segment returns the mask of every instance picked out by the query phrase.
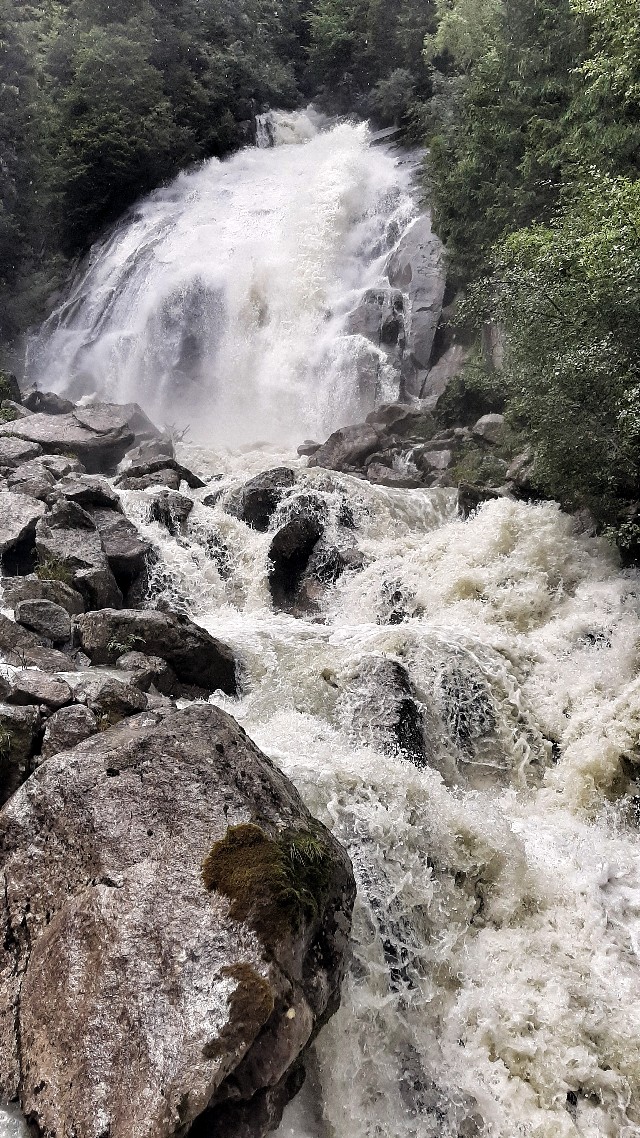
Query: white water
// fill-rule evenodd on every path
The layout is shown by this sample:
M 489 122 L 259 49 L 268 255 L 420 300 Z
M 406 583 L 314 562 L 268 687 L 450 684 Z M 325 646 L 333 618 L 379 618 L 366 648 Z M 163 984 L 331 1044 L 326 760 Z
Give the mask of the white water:
M 224 498 L 212 509 L 197 502 L 183 534 L 173 538 L 149 519 L 145 492 L 123 494 L 126 510 L 163 552 L 154 594 L 182 607 L 236 650 L 244 665 L 247 691 L 241 701 L 219 700 L 296 784 L 310 808 L 348 846 L 359 881 L 351 962 L 340 1011 L 316 1041 L 314 1078 L 284 1118 L 278 1138 L 637 1138 L 640 1134 L 640 855 L 635 787 L 624 774 L 620 760 L 640 759 L 640 606 L 637 576 L 620 574 L 605 544 L 573 534 L 571 521 L 550 504 L 530 506 L 505 500 L 488 503 L 467 523 L 456 517 L 454 492 L 390 490 L 314 469 L 274 447 L 235 452 L 190 448 L 182 457 L 202 473 L 219 474 L 225 492 L 263 468 L 289 461 L 330 507 L 335 539 L 356 541 L 369 560 L 363 572 L 346 575 L 326 593 L 320 619 L 301 620 L 272 611 L 266 577 L 269 534 L 258 534 L 224 512 Z M 355 676 L 364 656 L 387 656 L 407 667 L 429 723 L 430 765 L 425 770 L 381 749 L 359 705 Z M 286 163 L 313 147 L 334 171 L 348 152 L 358 171 L 368 164 L 353 127 L 286 151 Z M 348 534 L 335 524 L 344 493 L 354 508 L 356 530 Z M 262 165 L 269 152 L 238 156 L 234 176 Z M 275 374 L 261 369 L 250 391 L 258 403 Z M 391 595 L 400 595 L 407 619 L 391 624 Z M 318 318 L 312 298 L 301 316 L 302 332 Z M 322 278 L 325 250 L 322 242 L 300 258 L 317 257 Z M 470 725 L 466 745 L 453 728 L 461 721 Z M 290 382 L 307 374 L 297 355 Z M 259 437 L 262 423 L 250 417 L 247 432 Z M 288 244 L 282 257 L 297 265 L 295 249 Z M 129 319 L 143 321 L 144 297 Z M 0 1122 L 0 1138 L 13 1138 L 12 1128 Z M 176 201 L 172 225 L 181 224 Z M 95 281 L 107 266 L 94 265 Z
M 385 386 L 384 357 L 363 338 L 341 335 L 344 317 L 364 288 L 378 279 L 391 247 L 416 211 L 410 190 L 411 168 L 398 162 L 388 150 L 371 147 L 367 125 L 342 124 L 319 134 L 317 115 L 301 113 L 261 117 L 259 136 L 278 145 L 276 149 L 248 148 L 223 163 L 213 159 L 142 201 L 102 244 L 95 246 L 65 302 L 29 346 L 28 375 L 39 387 L 77 396 L 93 392 L 119 402 L 139 401 L 156 421 L 190 427 L 191 438 L 204 442 L 243 443 L 265 438 L 298 444 L 304 437 L 325 437 L 334 427 L 363 419 Z

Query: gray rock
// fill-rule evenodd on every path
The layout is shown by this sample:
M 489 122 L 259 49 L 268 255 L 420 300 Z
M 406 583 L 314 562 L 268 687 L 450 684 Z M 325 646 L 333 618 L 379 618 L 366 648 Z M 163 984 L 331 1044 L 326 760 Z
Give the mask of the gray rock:
M 230 695 L 237 695 L 238 687 L 235 659 L 230 649 L 190 621 L 187 617 L 154 611 L 104 609 L 77 618 L 76 625 L 81 646 L 94 664 L 112 664 L 127 651 L 144 649 L 149 655 L 159 656 L 170 664 L 181 683 L 212 691 L 219 689 Z
M 453 461 L 453 452 L 450 448 L 439 449 L 433 449 L 426 447 L 414 452 L 413 459 L 418 469 L 427 473 L 441 471 L 448 469 Z
M 316 466 L 345 471 L 361 465 L 365 459 L 379 448 L 381 438 L 384 433 L 371 424 L 362 424 L 344 428 L 333 433 L 329 438 L 309 459 L 309 466 Z
M 475 424 L 472 429 L 473 436 L 486 442 L 492 444 L 498 444 L 503 440 L 505 429 L 505 422 L 503 414 L 491 413 L 482 416 Z
M 364 554 L 354 545 L 337 545 L 323 536 L 316 543 L 310 556 L 295 594 L 296 609 L 302 612 L 313 611 L 319 608 L 328 587 L 336 583 L 345 572 L 362 570 L 366 562 Z
M 411 395 L 420 395 L 424 380 L 431 364 L 434 344 L 444 300 L 446 284 L 446 264 L 444 247 L 432 230 L 430 215 L 424 215 L 416 220 L 403 236 L 387 265 L 387 275 L 392 286 L 401 290 L 409 298 L 405 314 L 406 346 L 403 367 L 404 390 Z
M 319 449 L 321 444 L 311 440 L 305 440 L 297 449 L 297 454 L 302 457 L 309 457 L 314 454 Z
M 71 689 L 67 683 L 59 677 L 55 677 L 37 670 L 22 670 L 14 674 L 11 686 L 12 690 L 6 702 L 19 705 L 45 705 L 55 710 L 59 709 L 72 702 L 72 694 Z
M 134 651 L 125 653 L 117 659 L 117 667 L 130 673 L 132 682 L 144 692 L 148 692 L 152 685 L 162 695 L 179 695 L 180 688 L 177 678 L 173 670 L 166 661 L 161 658 Z
M 40 461 L 44 467 L 50 471 L 56 480 L 71 474 L 76 475 L 81 475 L 86 474 L 85 467 L 77 460 L 66 455 L 46 454 L 41 457 Z
M 274 606 L 294 611 L 297 594 L 317 542 L 324 532 L 327 521 L 327 511 L 326 502 L 320 496 L 309 493 L 300 495 L 286 503 L 286 508 L 282 516 L 282 522 L 271 543 L 269 550 L 270 569 L 268 575 L 268 581 Z
M 16 468 L 23 463 L 37 457 L 42 454 L 42 447 L 36 443 L 6 435 L 0 435 L 0 467 Z
M 4 804 L 26 779 L 30 773 L 32 757 L 35 751 L 37 738 L 40 728 L 40 714 L 37 708 L 29 706 L 12 706 L 6 703 L 0 703 L 0 805 Z
M 84 604 L 82 596 L 75 590 L 61 581 L 51 580 L 41 580 L 35 575 L 20 577 L 3 578 L 1 582 L 5 601 L 7 605 L 14 608 L 19 602 L 29 600 L 45 600 L 61 606 L 71 615 L 78 615 L 84 611 Z
M 149 514 L 150 520 L 158 522 L 166 528 L 170 534 L 175 535 L 181 532 L 193 508 L 193 500 L 184 495 L 170 490 L 163 490 L 149 496 Z
M 0 555 L 4 564 L 6 564 L 6 554 L 25 544 L 31 549 L 34 545 L 37 522 L 44 516 L 46 509 L 42 503 L 27 496 L 6 490 L 0 490 Z
M 116 483 L 119 489 L 126 490 L 136 490 L 140 491 L 156 487 L 162 487 L 178 492 L 181 482 L 180 474 L 173 468 L 163 467 L 153 472 L 139 476 L 120 475 Z
M 32 631 L 56 644 L 68 642 L 71 636 L 71 620 L 69 614 L 65 608 L 53 602 L 43 599 L 19 601 L 15 609 L 15 617 L 18 622 Z
M 52 392 L 44 392 L 37 390 L 33 390 L 26 395 L 23 400 L 23 404 L 30 412 L 39 412 L 52 415 L 67 414 L 73 412 L 75 404 Z
M 389 354 L 401 356 L 404 346 L 405 337 L 404 324 L 404 300 L 402 292 L 398 289 L 389 288 L 367 289 L 357 307 L 347 316 L 345 327 L 346 334 L 361 335 Z
M 506 495 L 504 491 L 500 491 L 484 485 L 478 485 L 471 483 L 461 482 L 458 487 L 458 509 L 462 517 L 466 519 L 479 508 L 479 506 L 488 501 L 495 500 Z
M 128 683 L 124 679 L 121 681 L 107 675 L 97 675 L 93 673 L 86 677 L 80 675 L 78 682 L 74 684 L 74 699 L 87 705 L 92 712 L 97 716 L 99 727 L 112 726 L 123 719 L 147 708 L 147 697 L 139 688 Z
M 19 624 L 0 613 L 0 653 L 12 666 L 29 667 L 39 667 L 48 672 L 71 671 L 76 670 L 73 661 L 62 652 L 44 646 L 40 638 Z
M 158 460 L 174 459 L 174 449 L 171 440 L 164 436 L 143 441 L 140 445 L 129 449 L 119 464 L 117 470 L 118 475 L 130 474 L 134 468 L 139 467 L 147 468 L 149 463 L 154 463 Z
M 351 733 L 364 743 L 378 747 L 389 753 L 398 753 L 419 767 L 427 764 L 427 746 L 424 711 L 416 697 L 416 693 L 406 670 L 399 662 L 388 658 L 371 656 L 362 659 L 337 701 L 336 712 Z
M 417 473 L 413 474 L 398 471 L 377 463 L 367 465 L 366 474 L 367 480 L 374 484 L 394 488 L 414 489 L 419 488 L 424 488 L 424 483 Z
M 197 1119 L 202 1133 L 263 1135 L 274 1116 L 268 1104 L 280 1096 L 280 1107 L 300 1082 L 293 1077 L 311 1040 L 339 1004 L 355 887 L 347 856 L 332 836 L 310 816 L 293 787 L 228 716 L 213 706 L 197 705 L 171 713 L 143 713 L 44 762 L 0 816 L 0 867 L 6 886 L 0 898 L 0 1097 L 16 1098 L 40 1134 L 94 1138 L 168 1138 L 189 1132 Z M 282 901 L 282 875 L 293 877 L 290 900 Z M 241 880 L 233 871 L 239 857 L 245 866 Z
M 70 452 L 83 464 L 89 473 L 111 473 L 132 442 L 134 437 L 125 420 L 111 409 L 100 412 L 100 408 L 76 408 L 72 414 L 51 415 L 36 413 L 16 422 L 0 425 L 0 436 L 16 438 L 25 442 L 37 444 L 40 449 L 51 454 L 66 454 Z M 36 457 L 32 453 L 27 457 Z M 109 405 L 99 405 L 105 408 Z
M 253 528 L 261 532 L 267 531 L 272 517 L 282 499 L 295 484 L 296 477 L 294 471 L 289 468 L 284 467 L 263 471 L 243 485 L 239 490 L 234 492 L 232 499 L 225 505 L 225 509 Z
M 84 475 L 77 476 L 72 474 L 62 479 L 58 484 L 58 492 L 68 500 L 74 502 L 83 507 L 93 506 L 107 508 L 121 512 L 122 508 L 118 494 L 114 491 L 106 480 L 98 476 Z
M 156 473 L 171 471 L 176 476 L 178 483 L 175 489 L 179 488 L 180 482 L 184 480 L 191 489 L 203 488 L 206 484 L 189 469 L 176 461 L 174 457 L 162 456 L 144 461 L 135 462 L 127 456 L 119 466 L 123 473 L 119 475 L 116 484 L 121 486 L 121 480 L 124 476 L 127 481 L 144 479 Z
M 113 574 L 120 589 L 125 595 L 135 582 L 146 571 L 146 560 L 151 548 L 150 543 L 141 538 L 135 526 L 122 514 L 111 509 L 99 508 L 89 509 L 101 538 L 103 547 Z
M 62 751 L 69 750 L 98 731 L 98 722 L 94 713 L 88 708 L 81 704 L 74 704 L 54 713 L 47 721 L 40 755 L 34 761 L 35 765 Z
M 100 535 L 90 514 L 70 500 L 58 504 L 36 527 L 36 549 L 41 560 L 64 564 L 71 576 L 73 586 L 82 596 L 88 608 L 114 607 L 122 604 L 122 596 L 108 562 Z

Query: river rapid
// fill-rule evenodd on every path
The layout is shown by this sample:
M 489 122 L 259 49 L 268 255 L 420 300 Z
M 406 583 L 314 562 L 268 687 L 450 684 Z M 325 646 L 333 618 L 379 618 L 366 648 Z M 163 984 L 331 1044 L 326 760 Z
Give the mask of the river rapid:
M 394 490 L 305 465 L 292 444 L 362 416 L 363 406 L 340 323 L 363 289 L 376 282 L 389 249 L 416 211 L 409 165 L 388 149 L 370 148 L 366 127 L 343 124 L 324 130 L 280 118 L 275 127 L 293 134 L 298 145 L 246 151 L 225 163 L 210 163 L 147 200 L 93 255 L 69 302 L 49 323 L 32 350 L 32 366 L 60 389 L 141 401 L 150 413 L 193 428 L 178 456 L 223 492 L 213 508 L 200 501 L 213 487 L 190 493 L 196 504 L 182 532 L 172 535 L 149 516 L 145 491 L 122 492 L 125 511 L 162 553 L 152 581 L 153 600 L 181 609 L 233 647 L 244 666 L 242 699 L 215 698 L 294 782 L 307 804 L 349 849 L 358 883 L 351 962 L 340 1010 L 318 1037 L 306 1087 L 286 1112 L 277 1138 L 636 1138 L 640 1133 L 640 863 L 637 772 L 640 762 L 640 600 L 636 574 L 621 573 L 606 542 L 583 536 L 555 505 L 492 500 L 466 522 L 457 515 L 455 490 Z M 225 511 L 225 495 L 258 471 L 285 464 L 296 468 L 301 489 L 324 501 L 336 542 L 346 499 L 365 566 L 326 588 L 316 615 L 305 619 L 274 610 L 268 586 L 269 533 L 258 533 Z M 361 671 L 370 658 L 396 661 L 408 671 L 427 723 L 427 765 L 420 768 L 380 741 L 387 694 Z M 203 283 L 189 375 L 180 370 L 180 341 L 196 278 Z M 17 1138 L 20 1125 L 3 1116 L 0 1138 Z

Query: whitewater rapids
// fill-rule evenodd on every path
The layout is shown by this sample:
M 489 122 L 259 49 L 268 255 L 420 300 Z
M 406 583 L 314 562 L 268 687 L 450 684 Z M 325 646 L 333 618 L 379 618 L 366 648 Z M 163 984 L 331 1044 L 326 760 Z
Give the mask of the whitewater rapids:
M 152 583 L 154 600 L 183 610 L 233 647 L 244 666 L 244 696 L 218 700 L 295 783 L 309 807 L 349 849 L 358 881 L 352 959 L 340 1010 L 317 1039 L 308 1085 L 284 1115 L 281 1138 L 640 1138 L 640 856 L 637 772 L 640 768 L 640 604 L 637 575 L 620 572 L 606 543 L 579 535 L 555 505 L 492 501 L 466 522 L 458 517 L 454 490 L 390 490 L 342 475 L 306 468 L 286 444 L 348 420 L 359 408 L 346 368 L 319 366 L 341 345 L 340 314 L 381 270 L 374 234 L 384 218 L 386 248 L 414 210 L 409 173 L 386 151 L 371 151 L 359 127 L 345 125 L 276 151 L 247 151 L 225 164 L 204 167 L 146 201 L 97 253 L 58 327 L 44 329 L 37 348 L 64 390 L 71 376 L 76 393 L 107 390 L 113 399 L 139 398 L 151 413 L 170 402 L 180 323 L 196 277 L 207 295 L 224 295 L 227 315 L 215 334 L 205 320 L 197 344 L 215 343 L 205 368 L 183 384 L 174 417 L 200 415 L 202 445 L 183 448 L 180 457 L 223 492 L 214 507 L 203 505 L 199 491 L 184 531 L 172 536 L 149 516 L 146 492 L 123 492 L 125 511 L 162 553 Z M 354 514 L 354 536 L 367 561 L 363 571 L 345 575 L 326 592 L 318 617 L 303 620 L 273 610 L 267 582 L 270 533 L 257 533 L 224 511 L 224 497 L 257 471 L 285 463 L 296 468 L 302 486 L 325 500 L 334 537 L 345 495 Z M 424 770 L 381 748 L 358 710 L 352 681 L 364 657 L 386 656 L 406 667 L 429 724 L 430 763 Z M 255 196 L 269 171 L 279 208 L 261 215 Z M 0 1138 L 19 1138 L 20 1123 L 6 1113 L 0 1119 Z M 158 334 L 173 328 L 173 349 Z M 182 285 L 178 264 L 193 266 Z M 320 201 L 316 228 L 308 220 Z M 254 445 L 269 432 L 271 446 Z

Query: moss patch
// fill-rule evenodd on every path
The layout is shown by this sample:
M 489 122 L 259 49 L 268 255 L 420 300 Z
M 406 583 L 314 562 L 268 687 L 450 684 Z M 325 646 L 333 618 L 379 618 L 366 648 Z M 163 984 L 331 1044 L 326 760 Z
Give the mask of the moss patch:
M 212 1059 L 227 1055 L 241 1046 L 247 1046 L 257 1035 L 274 1011 L 274 1000 L 271 988 L 267 980 L 258 974 L 250 964 L 238 963 L 222 968 L 221 974 L 235 980 L 237 985 L 229 1000 L 229 1021 L 222 1030 L 218 1038 L 209 1042 L 203 1049 L 203 1057 Z
M 202 865 L 202 878 L 208 891 L 216 890 L 231 900 L 230 916 L 234 919 L 250 923 L 267 947 L 298 930 L 303 923 L 317 918 L 331 881 L 332 856 L 324 840 L 314 832 L 288 829 L 272 839 L 256 824 L 242 824 L 229 828 L 224 838 L 213 846 Z

